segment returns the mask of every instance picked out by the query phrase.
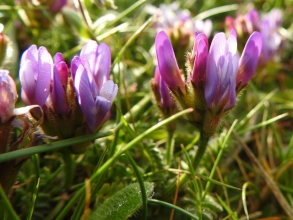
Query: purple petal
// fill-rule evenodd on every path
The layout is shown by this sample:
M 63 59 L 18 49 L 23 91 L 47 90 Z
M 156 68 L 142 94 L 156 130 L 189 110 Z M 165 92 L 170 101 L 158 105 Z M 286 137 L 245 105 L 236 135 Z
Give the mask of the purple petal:
M 69 108 L 68 107 L 66 99 L 66 94 L 59 75 L 57 67 L 55 65 L 54 70 L 54 74 L 52 90 L 52 102 L 54 111 L 63 115 L 66 115 L 68 111 Z
M 225 37 L 224 33 L 220 33 L 215 36 L 212 42 L 207 64 L 207 73 L 205 91 L 205 97 L 209 108 L 216 112 L 220 110 L 224 110 L 225 111 L 234 107 L 236 100 L 235 88 L 235 84 L 236 76 L 238 68 L 238 55 L 236 54 L 237 50 L 237 43 L 234 30 L 232 30 L 228 38 Z
M 228 51 L 232 54 L 233 57 L 237 52 L 237 38 L 236 31 L 233 29 L 231 29 L 231 31 L 227 40 L 228 47 Z
M 87 71 L 81 64 L 77 69 L 76 73 L 74 83 L 75 90 L 78 98 L 78 101 L 84 116 L 88 124 L 92 122 L 90 121 L 95 121 L 96 113 L 97 112 L 94 101 L 94 97 L 93 97 L 90 89 L 90 85 L 88 77 Z
M 35 101 L 35 89 L 36 83 L 34 77 L 34 71 L 32 63 L 30 60 L 25 60 L 27 61 L 22 61 L 22 64 L 20 68 L 19 75 L 21 86 L 21 96 L 22 100 L 26 106 L 27 105 L 36 104 Z
M 166 83 L 171 89 L 178 89 L 178 86 L 183 91 L 185 85 L 181 77 L 180 71 L 178 66 L 172 46 L 170 41 L 167 35 L 164 31 L 162 31 L 157 34 L 155 42 L 157 56 L 159 69 L 162 77 L 163 79 Z
M 35 93 L 35 99 L 36 103 L 35 104 L 42 106 L 45 102 L 49 94 L 50 90 L 51 77 L 53 74 L 53 61 L 51 55 L 50 55 L 45 47 L 41 47 L 39 48 L 38 61 L 38 77 L 36 82 Z
M 20 66 L 22 66 L 23 65 L 25 61 L 30 60 L 32 63 L 34 67 L 35 65 L 35 69 L 37 69 L 38 57 L 38 50 L 36 45 L 31 45 L 23 54 L 21 58 Z
M 68 78 L 69 72 L 67 64 L 63 61 L 61 61 L 61 62 L 56 65 L 55 65 L 57 72 L 57 73 L 59 76 L 61 83 L 63 87 L 66 87 L 68 82 Z M 55 71 L 54 69 L 54 73 L 55 75 Z
M 111 106 L 111 102 L 103 97 L 99 96 L 98 95 L 95 99 L 95 106 L 97 110 L 95 117 L 97 119 L 94 121 L 92 120 L 87 123 L 91 131 L 93 132 L 97 129 L 101 127 L 105 121 L 105 119 L 107 116 L 107 114 Z
M 78 56 L 74 56 L 71 62 L 71 66 L 70 66 L 72 78 L 73 80 L 75 79 L 75 75 L 77 70 L 80 64 L 81 66 L 82 62 L 82 61 L 80 57 Z
M 97 61 L 98 53 L 98 45 L 96 41 L 90 40 L 84 45 L 80 53 L 80 57 L 83 62 L 85 61 L 89 62 L 90 68 L 91 71 L 94 72 Z
M 114 83 L 112 80 L 109 80 L 105 82 L 102 86 L 99 96 L 103 97 L 112 103 L 112 102 L 115 98 L 117 94 L 118 90 L 118 86 L 115 84 Z
M 206 36 L 204 34 L 200 34 L 199 36 L 198 34 L 196 39 L 197 45 L 194 47 L 196 47 L 196 51 L 194 51 L 196 55 L 194 62 L 194 65 L 192 73 L 192 78 L 196 85 L 198 86 L 201 80 L 203 83 L 205 79 L 206 68 L 208 53 L 208 44 Z
M 101 43 L 98 48 L 98 53 L 96 62 L 94 68 L 93 72 L 95 80 L 97 84 L 99 89 L 101 89 L 102 85 L 109 79 L 110 70 L 111 66 L 111 53 L 110 49 L 108 45 L 104 43 Z
M 219 65 L 224 65 L 220 63 L 219 64 L 220 58 L 223 60 L 223 55 L 225 54 L 226 42 L 226 38 L 224 33 L 219 33 L 217 34 L 216 34 L 212 41 L 209 54 L 207 61 L 206 81 L 205 86 L 205 97 L 208 105 L 212 105 L 210 104 L 214 101 L 213 100 L 216 95 L 220 81 L 220 77 L 219 72 L 220 68 Z
M 63 61 L 64 61 L 63 55 L 62 54 L 58 52 L 58 53 L 55 54 L 54 59 L 54 64 L 57 64 Z
M 250 37 L 247 42 L 244 49 L 239 62 L 239 68 L 236 80 L 236 84 L 237 86 L 240 82 L 240 89 L 242 89 L 254 75 L 258 62 L 262 48 L 262 37 L 260 33 L 256 32 L 254 32 Z
M 170 95 L 170 92 L 167 85 L 163 80 L 164 79 L 160 78 L 160 88 L 161 100 L 161 104 L 163 108 L 172 108 L 174 107 L 174 103 Z

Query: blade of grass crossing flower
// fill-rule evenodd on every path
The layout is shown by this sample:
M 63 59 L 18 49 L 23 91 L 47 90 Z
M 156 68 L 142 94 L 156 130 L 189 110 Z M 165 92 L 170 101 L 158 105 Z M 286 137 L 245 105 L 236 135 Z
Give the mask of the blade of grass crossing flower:
M 77 137 L 64 140 L 52 143 L 42 145 L 14 151 L 8 153 L 0 154 L 0 163 L 6 161 L 8 161 L 14 159 L 34 155 L 32 154 L 40 153 L 57 150 L 71 146 L 76 144 L 85 142 L 108 136 L 114 133 L 111 131 L 107 132 L 99 132 L 99 133 L 82 136 Z
M 179 207 L 169 203 L 162 201 L 154 199 L 148 199 L 147 201 L 150 203 L 154 204 L 163 205 L 171 209 L 174 209 L 182 213 L 187 216 L 192 218 L 193 219 L 199 220 L 198 219 L 198 218 L 189 212 Z
M 225 136 L 225 137 L 222 144 L 221 145 L 220 150 L 218 154 L 212 169 L 210 175 L 209 174 L 209 179 L 212 179 L 214 175 L 219 162 L 221 158 L 223 153 L 226 146 L 226 144 L 231 134 L 237 123 L 237 120 L 235 120 Z M 209 189 L 210 185 L 211 182 L 209 180 L 206 185 L 203 197 L 205 197 Z
M 142 204 L 143 214 L 142 219 L 145 220 L 146 220 L 147 216 L 147 196 L 144 182 L 142 176 L 141 172 L 140 171 L 135 162 L 129 153 L 127 152 L 126 154 L 130 163 L 132 166 L 137 177 L 138 182 L 140 187 L 142 199 Z
M 10 203 L 10 202 L 2 188 L 0 184 L 0 199 L 2 200 L 0 200 L 4 208 L 3 210 L 7 210 L 2 213 L 1 214 L 1 219 L 3 216 L 5 220 L 5 216 L 9 216 L 10 217 L 6 219 L 17 220 L 21 219 L 17 216 L 17 214 L 14 210 L 11 204 Z

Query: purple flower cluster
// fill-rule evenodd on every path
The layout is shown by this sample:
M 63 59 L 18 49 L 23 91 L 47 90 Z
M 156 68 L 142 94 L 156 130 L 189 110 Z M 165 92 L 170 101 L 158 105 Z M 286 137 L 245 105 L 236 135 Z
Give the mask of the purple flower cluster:
M 241 36 L 245 35 L 249 35 L 253 33 L 253 31 L 259 31 L 262 37 L 263 45 L 261 55 L 261 60 L 260 60 L 262 64 L 266 64 L 270 60 L 273 58 L 277 51 L 280 47 L 282 40 L 281 36 L 278 32 L 278 30 L 281 26 L 282 22 L 282 14 L 280 9 L 274 9 L 260 17 L 258 13 L 255 9 L 251 9 L 248 13 L 244 15 L 238 14 L 235 19 L 229 16 L 226 18 L 225 22 L 228 29 L 235 29 L 238 35 Z
M 236 96 L 247 84 L 254 74 L 256 69 L 262 46 L 262 37 L 260 33 L 254 31 L 248 40 L 240 59 L 237 53 L 237 44 L 236 33 L 233 29 L 227 39 L 224 33 L 220 33 L 216 34 L 208 52 L 208 41 L 206 35 L 202 34 L 196 34 L 194 46 L 192 51 L 188 56 L 188 61 L 190 65 L 190 70 L 187 74 L 186 80 L 183 78 L 175 57 L 171 43 L 166 33 L 162 31 L 157 34 L 155 42 L 158 62 L 158 66 L 161 77 L 167 85 L 174 100 L 181 108 L 192 107 L 195 109 L 195 116 L 188 119 L 201 127 L 205 127 L 205 119 L 204 115 L 208 115 L 209 120 L 213 117 L 220 118 L 236 105 Z
M 78 112 L 80 108 L 85 119 L 88 131 L 92 133 L 98 130 L 106 122 L 110 115 L 110 108 L 113 101 L 116 96 L 118 88 L 109 78 L 111 63 L 111 53 L 109 47 L 103 43 L 99 45 L 94 41 L 88 41 L 84 46 L 79 56 L 75 56 L 72 60 L 70 69 L 71 73 L 71 78 L 69 75 L 69 69 L 61 53 L 57 53 L 53 59 L 45 47 L 38 48 L 34 44 L 25 51 L 21 59 L 19 76 L 22 87 L 21 94 L 22 99 L 25 105 L 37 104 L 41 106 L 45 114 L 45 119 L 51 120 L 53 118 L 54 123 L 58 123 L 61 118 L 63 121 L 80 120 L 79 118 L 73 119 L 78 116 L 74 112 Z

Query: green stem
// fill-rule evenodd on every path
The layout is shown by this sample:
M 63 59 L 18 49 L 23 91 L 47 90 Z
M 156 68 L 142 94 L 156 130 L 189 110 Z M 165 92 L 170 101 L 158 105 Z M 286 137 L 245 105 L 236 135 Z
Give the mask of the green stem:
M 174 131 L 168 131 L 167 134 L 166 152 L 166 165 L 169 166 L 170 166 L 171 160 L 172 160 L 172 156 L 174 151 L 174 146 L 175 142 L 174 135 Z
M 193 161 L 193 168 L 195 172 L 197 168 L 207 148 L 208 144 L 208 143 L 210 136 L 206 136 L 201 134 L 200 142 L 195 157 Z
M 64 187 L 65 189 L 69 189 L 72 184 L 74 173 L 75 168 L 74 165 L 75 165 L 73 160 L 73 156 L 70 151 L 70 150 L 67 149 L 62 152 L 62 154 L 64 165 L 64 172 L 65 176 Z
M 200 142 L 195 157 L 193 161 L 193 165 L 192 169 L 196 170 L 204 154 L 208 145 L 208 143 L 210 136 L 206 136 L 202 134 L 201 133 Z M 165 196 L 168 197 L 173 196 L 171 195 L 175 192 L 176 186 L 176 182 L 178 181 L 174 181 L 166 190 L 165 192 Z M 180 180 L 179 182 L 180 186 L 184 185 L 189 179 L 189 174 L 184 173 L 180 178 Z

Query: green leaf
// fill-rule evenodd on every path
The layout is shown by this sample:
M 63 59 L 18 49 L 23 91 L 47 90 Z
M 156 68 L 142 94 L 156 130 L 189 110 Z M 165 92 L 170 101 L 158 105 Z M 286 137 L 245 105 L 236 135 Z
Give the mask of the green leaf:
M 135 184 L 131 184 L 122 190 L 118 192 L 109 198 L 95 211 L 90 215 L 89 220 L 123 220 L 133 215 L 141 208 L 142 204 L 141 192 L 140 187 L 138 183 L 133 183 Z M 144 182 L 145 187 L 147 196 L 150 197 L 152 196 L 154 188 L 153 184 L 148 182 Z

